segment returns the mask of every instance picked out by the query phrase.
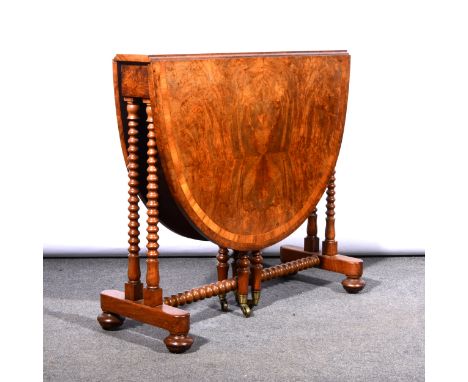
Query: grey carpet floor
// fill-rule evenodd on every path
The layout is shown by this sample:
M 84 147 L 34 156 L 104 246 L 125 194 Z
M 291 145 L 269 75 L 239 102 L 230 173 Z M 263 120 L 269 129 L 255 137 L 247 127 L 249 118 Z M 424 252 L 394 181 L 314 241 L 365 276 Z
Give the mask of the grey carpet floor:
M 122 289 L 126 276 L 126 259 L 44 259 L 44 381 L 233 381 L 243 379 L 253 381 L 424 381 L 424 258 L 365 258 L 366 289 L 357 295 L 347 295 L 341 287 L 341 275 L 317 269 L 310 269 L 289 278 L 273 280 L 265 283 L 260 304 L 249 319 L 245 319 L 229 294 L 230 312 L 220 312 L 217 298 L 209 299 L 183 307 L 191 313 L 191 334 L 195 341 L 188 353 L 177 355 L 168 353 L 163 342 L 168 332 L 127 319 L 121 331 L 103 332 L 96 320 L 99 310 L 99 292 L 104 289 Z M 161 284 L 165 296 L 216 280 L 215 259 L 162 258 L 161 263 Z M 266 264 L 275 265 L 278 259 L 265 259 Z

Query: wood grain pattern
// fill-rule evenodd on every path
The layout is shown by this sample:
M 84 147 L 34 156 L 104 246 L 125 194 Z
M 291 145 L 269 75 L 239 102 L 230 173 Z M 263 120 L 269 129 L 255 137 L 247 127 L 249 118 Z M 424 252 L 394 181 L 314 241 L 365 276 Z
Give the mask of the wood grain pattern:
M 127 75 L 124 81 L 122 74 L 130 64 L 138 63 L 140 70 L 148 71 L 148 66 L 149 58 L 146 56 L 124 55 L 117 55 L 113 61 L 114 92 L 118 127 L 122 151 L 126 165 L 128 166 L 128 133 L 129 127 L 126 121 L 126 114 L 122 111 L 126 111 L 126 105 L 124 101 L 123 92 L 124 82 L 127 82 L 125 92 L 130 94 L 138 100 L 149 92 L 149 73 L 137 75 Z M 159 219 L 162 224 L 172 231 L 186 237 L 198 240 L 207 240 L 191 224 L 177 205 L 169 190 L 163 171 L 158 160 L 157 167 L 157 172 L 162 175 L 159 178 Z M 146 163 L 146 138 L 144 134 L 139 134 L 138 151 L 140 167 Z M 139 186 L 139 197 L 146 205 L 147 183 L 145 172 L 141 171 L 138 178 Z M 147 118 L 141 113 L 140 118 Z M 134 94 L 131 89 L 136 89 Z
M 160 58 L 151 62 L 153 80 L 152 103 L 158 105 L 156 132 L 158 136 L 164 171 L 168 176 L 171 193 L 191 221 L 208 239 L 222 246 L 240 250 L 260 249 L 281 240 L 295 230 L 306 218 L 321 197 L 336 162 L 343 134 L 349 75 L 349 55 L 341 54 L 316 55 L 203 58 L 177 59 L 165 61 Z M 223 177 L 223 182 L 210 181 Z
M 145 99 L 149 97 L 148 76 L 148 71 L 146 65 L 134 64 L 127 64 L 120 67 L 121 73 L 121 89 L 123 97 L 145 98 Z
M 143 57 L 138 55 L 124 55 L 126 61 L 145 61 L 149 60 L 154 61 L 160 60 L 165 61 L 196 60 L 207 59 L 209 60 L 215 58 L 219 59 L 226 58 L 246 58 L 251 57 L 255 58 L 262 57 L 280 57 L 284 56 L 289 57 L 312 56 L 317 55 L 321 56 L 330 55 L 338 55 L 342 54 L 346 55 L 348 54 L 346 50 L 324 50 L 320 51 L 285 51 L 263 52 L 253 52 L 223 53 L 211 53 L 189 54 L 177 54 L 155 55 L 151 55 L 147 57 Z M 116 55 L 119 57 L 123 55 Z

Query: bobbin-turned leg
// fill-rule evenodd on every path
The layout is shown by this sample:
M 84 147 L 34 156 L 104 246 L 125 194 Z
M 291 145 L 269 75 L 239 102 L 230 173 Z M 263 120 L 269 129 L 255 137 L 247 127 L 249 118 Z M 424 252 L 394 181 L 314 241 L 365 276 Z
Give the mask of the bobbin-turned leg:
M 335 171 L 332 172 L 327 188 L 326 220 L 325 239 L 322 244 L 322 249 L 323 255 L 332 257 L 338 255 L 338 244 L 335 238 L 335 179 Z M 365 281 L 361 279 L 362 271 L 362 266 L 359 274 L 355 272 L 349 273 L 345 273 L 347 278 L 341 282 L 345 290 L 349 293 L 356 293 L 363 289 L 365 285 Z
M 239 258 L 237 261 L 237 288 L 239 305 L 245 317 L 250 317 L 251 311 L 248 302 L 249 276 L 249 267 L 250 263 L 249 259 L 248 252 L 243 251 L 239 253 Z
M 335 214 L 334 210 L 335 206 L 335 172 L 333 172 L 327 187 L 327 194 L 325 239 L 322 244 L 322 254 L 319 253 L 318 242 L 318 237 L 316 240 L 316 221 L 315 210 L 309 218 L 308 225 L 308 235 L 305 239 L 304 245 L 304 249 L 294 246 L 282 246 L 280 249 L 280 257 L 282 262 L 286 262 L 295 260 L 316 254 L 320 260 L 319 268 L 330 271 L 344 274 L 347 278 L 342 281 L 343 288 L 349 293 L 356 293 L 364 288 L 365 282 L 361 277 L 363 273 L 363 260 L 346 256 L 338 255 L 338 244 L 335 238 Z
M 147 261 L 146 288 L 144 288 L 144 304 L 151 306 L 155 306 L 162 305 L 163 301 L 162 294 L 162 290 L 159 286 L 159 262 L 158 258 L 159 254 L 158 250 L 159 246 L 158 241 L 158 225 L 159 221 L 158 217 L 159 213 L 158 208 L 158 180 L 156 163 L 157 163 L 156 155 L 157 153 L 155 136 L 151 106 L 150 100 L 146 99 L 143 101 L 146 106 L 148 136 L 147 151 L 147 205 Z
M 138 204 L 139 200 L 138 194 L 139 190 L 139 184 L 138 179 L 139 175 L 138 160 L 138 130 L 140 126 L 139 117 L 140 104 L 132 98 L 125 98 L 127 115 L 128 135 L 128 163 L 127 168 L 128 172 L 129 200 L 128 214 L 129 221 L 128 225 L 129 229 L 128 266 L 128 280 L 125 284 L 125 299 L 133 301 L 140 300 L 143 296 L 143 285 L 140 280 L 141 274 L 139 260 L 139 253 L 140 249 L 139 244 L 139 208 Z M 112 308 L 108 308 L 99 315 L 97 319 L 102 328 L 106 330 L 115 330 L 123 324 L 125 318 L 113 312 Z
M 261 291 L 261 287 L 263 264 L 263 260 L 262 253 L 259 249 L 258 251 L 253 251 L 251 257 L 251 291 L 252 299 L 249 304 L 251 307 L 258 305 L 260 299 Z
M 229 252 L 227 248 L 220 247 L 217 256 L 218 263 L 217 264 L 217 271 L 218 281 L 222 281 L 228 279 L 229 262 L 228 264 L 229 256 Z M 221 309 L 226 312 L 228 311 L 228 305 L 226 297 L 226 293 L 222 293 L 218 295 L 220 301 Z
M 147 208 L 148 213 L 147 244 L 148 253 L 147 262 L 146 288 L 143 289 L 140 279 L 139 255 L 138 188 L 138 146 L 139 106 L 141 100 L 130 98 L 123 98 L 127 105 L 128 143 L 128 153 L 129 187 L 129 205 L 130 216 L 128 275 L 129 280 L 125 285 L 125 293 L 114 290 L 106 290 L 101 293 L 101 308 L 103 312 L 98 318 L 100 325 L 107 330 L 112 330 L 122 325 L 125 316 L 138 321 L 159 327 L 168 330 L 169 334 L 164 341 L 169 351 L 175 353 L 180 353 L 188 350 L 194 341 L 188 334 L 190 323 L 190 314 L 182 310 L 163 304 L 162 290 L 159 286 L 158 239 L 158 183 L 156 161 L 156 145 L 150 101 L 145 99 L 148 128 Z
M 322 249 L 323 255 L 332 256 L 336 255 L 338 252 L 338 244 L 335 238 L 335 203 L 335 172 L 334 170 L 327 185 L 326 212 L 326 220 L 325 235 L 325 239 L 322 244 Z
M 128 134 L 128 165 L 127 165 L 129 181 L 128 183 L 129 187 L 129 200 L 128 214 L 129 221 L 128 228 L 129 239 L 128 260 L 128 280 L 125 286 L 125 295 L 127 299 L 135 301 L 141 299 L 143 295 L 143 285 L 140 280 L 141 274 L 139 260 L 139 253 L 140 249 L 139 244 L 139 211 L 138 200 L 139 184 L 138 179 L 139 175 L 138 162 L 138 142 L 139 114 L 140 105 L 132 98 L 125 98 L 127 114 Z
M 159 273 L 159 246 L 158 242 L 159 238 L 158 232 L 159 214 L 158 193 L 157 158 L 157 150 L 151 103 L 149 99 L 145 99 L 144 102 L 146 106 L 148 136 L 147 151 L 147 205 L 147 262 L 146 287 L 143 292 L 144 304 L 150 307 L 163 307 L 163 302 L 162 289 L 159 285 L 160 278 Z M 193 343 L 193 339 L 188 334 L 188 329 L 182 331 L 171 326 L 169 336 L 165 338 L 164 342 L 168 350 L 173 353 L 181 353 L 190 348 Z

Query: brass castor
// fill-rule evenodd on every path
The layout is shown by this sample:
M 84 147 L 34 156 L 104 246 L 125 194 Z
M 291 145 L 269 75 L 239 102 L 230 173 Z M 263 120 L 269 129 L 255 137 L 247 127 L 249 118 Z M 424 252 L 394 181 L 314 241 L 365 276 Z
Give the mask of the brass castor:
M 125 319 L 125 318 L 119 315 L 108 312 L 102 312 L 97 318 L 97 320 L 101 326 L 104 330 L 115 330 L 120 327 L 123 323 Z
M 220 294 L 219 297 L 221 308 L 222 311 L 224 312 L 228 312 L 228 303 L 225 294 Z
M 174 353 L 182 353 L 188 350 L 192 345 L 194 340 L 186 334 L 176 334 L 170 333 L 170 335 L 163 340 L 169 352 Z
M 248 300 L 248 304 L 251 308 L 257 305 L 258 305 L 260 299 L 261 293 L 261 291 L 253 291 L 252 294 L 252 299 L 250 300 Z
M 239 305 L 242 311 L 242 312 L 246 318 L 250 316 L 251 314 L 251 308 L 248 303 L 247 296 L 248 295 L 238 295 L 239 301 Z
M 358 277 L 359 278 L 356 278 L 348 277 L 342 281 L 343 288 L 349 293 L 351 294 L 355 294 L 359 292 L 364 288 L 366 284 L 365 281 Z

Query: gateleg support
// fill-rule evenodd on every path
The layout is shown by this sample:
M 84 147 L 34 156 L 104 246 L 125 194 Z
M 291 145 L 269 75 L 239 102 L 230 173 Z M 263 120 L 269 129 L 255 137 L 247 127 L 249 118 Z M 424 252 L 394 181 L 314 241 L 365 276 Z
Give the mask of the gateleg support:
M 316 267 L 329 271 L 343 274 L 347 276 L 342 282 L 344 289 L 349 293 L 357 293 L 363 289 L 365 285 L 365 281 L 361 277 L 363 273 L 363 263 L 362 259 L 355 258 L 338 254 L 332 256 L 324 255 L 319 252 L 312 252 L 306 251 L 300 247 L 296 246 L 282 246 L 280 249 L 280 256 L 281 262 L 287 262 L 314 255 L 318 255 L 321 263 Z
M 217 271 L 218 281 L 222 281 L 228 279 L 229 265 L 229 250 L 223 247 L 219 247 L 217 258 L 218 261 L 217 266 Z M 222 293 L 218 295 L 220 301 L 221 309 L 222 311 L 227 312 L 228 310 L 228 304 L 226 296 L 226 293 Z
M 170 334 L 163 340 L 168 350 L 173 353 L 182 353 L 189 349 L 193 343 L 193 339 L 188 334 L 190 327 L 190 313 L 180 309 L 164 304 L 159 305 L 154 307 L 144 304 L 143 300 L 134 301 L 126 299 L 123 292 L 115 290 L 104 290 L 100 295 L 102 314 L 97 318 L 103 329 L 110 330 L 114 329 L 123 323 L 123 318 L 126 317 L 167 330 Z
M 239 257 L 237 261 L 237 293 L 239 305 L 245 317 L 249 317 L 251 313 L 251 310 L 248 304 L 249 275 L 250 271 L 250 260 L 248 254 L 245 250 L 239 253 Z
M 251 281 L 250 279 L 251 287 L 251 293 L 252 299 L 248 302 L 251 309 L 258 304 L 260 299 L 262 286 L 261 284 L 262 280 L 263 262 L 262 252 L 259 250 L 252 252 L 250 261 L 251 265 Z
M 347 292 L 352 294 L 357 293 L 364 288 L 365 282 L 361 277 L 363 273 L 363 260 L 338 254 L 338 243 L 335 239 L 335 175 L 335 171 L 333 170 L 329 179 L 326 192 L 327 196 L 326 201 L 326 216 L 325 239 L 322 245 L 322 252 L 319 252 L 319 241 L 317 235 L 316 207 L 312 212 L 308 219 L 307 232 L 307 236 L 304 241 L 304 248 L 293 246 L 281 246 L 280 253 L 281 262 L 286 262 L 300 259 L 308 256 L 317 255 L 320 261 L 318 268 L 346 275 L 346 279 L 342 280 L 342 285 Z

